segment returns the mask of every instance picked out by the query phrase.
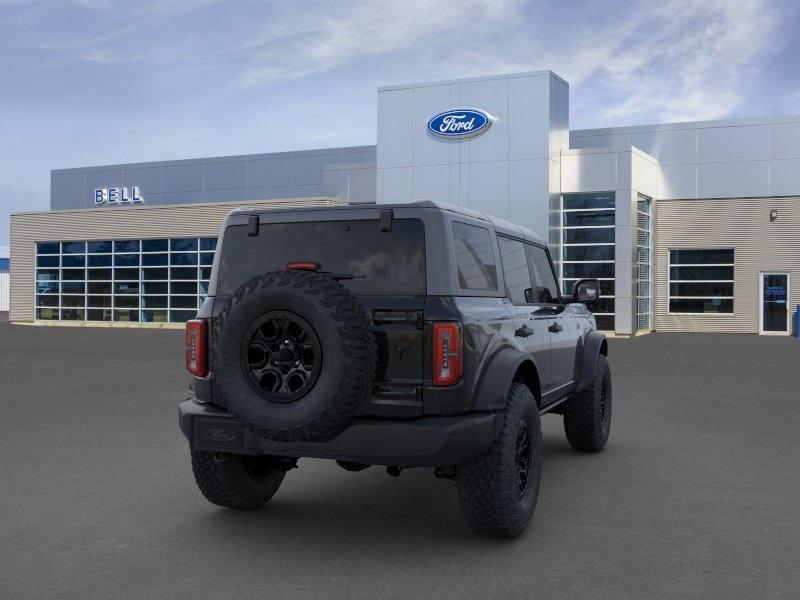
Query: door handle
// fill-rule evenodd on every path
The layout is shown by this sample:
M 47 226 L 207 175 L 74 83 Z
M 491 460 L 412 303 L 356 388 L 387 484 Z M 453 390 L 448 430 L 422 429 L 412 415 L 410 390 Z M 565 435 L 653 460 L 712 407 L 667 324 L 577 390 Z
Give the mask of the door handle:
M 523 324 L 522 326 L 515 330 L 515 336 L 524 338 L 528 337 L 534 333 L 534 330 L 528 327 L 527 325 Z
M 548 331 L 552 333 L 558 333 L 562 331 L 563 331 L 563 327 L 557 322 L 553 322 L 548 328 Z

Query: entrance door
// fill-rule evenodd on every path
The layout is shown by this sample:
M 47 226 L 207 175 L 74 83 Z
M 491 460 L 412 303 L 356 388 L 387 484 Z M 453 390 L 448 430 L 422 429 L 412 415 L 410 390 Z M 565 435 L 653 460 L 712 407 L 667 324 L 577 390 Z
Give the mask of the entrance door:
M 790 331 L 789 291 L 790 283 L 790 277 L 788 273 L 760 273 L 760 307 L 759 334 L 788 335 Z

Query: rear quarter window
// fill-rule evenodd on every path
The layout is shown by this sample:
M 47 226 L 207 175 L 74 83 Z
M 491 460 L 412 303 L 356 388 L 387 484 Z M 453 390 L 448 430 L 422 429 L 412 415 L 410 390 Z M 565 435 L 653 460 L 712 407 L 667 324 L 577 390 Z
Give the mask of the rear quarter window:
M 497 290 L 497 271 L 490 233 L 486 228 L 453 221 L 452 226 L 459 284 L 460 288 L 466 290 Z
M 285 270 L 286 264 L 295 261 L 313 261 L 319 263 L 323 271 L 353 275 L 358 278 L 341 280 L 341 284 L 357 295 L 424 295 L 426 291 L 425 232 L 423 221 L 417 219 L 395 219 L 391 231 L 381 233 L 379 220 L 327 221 L 261 224 L 258 236 L 249 237 L 247 225 L 230 226 L 225 231 L 217 281 L 217 294 L 230 295 L 245 282 L 267 272 Z

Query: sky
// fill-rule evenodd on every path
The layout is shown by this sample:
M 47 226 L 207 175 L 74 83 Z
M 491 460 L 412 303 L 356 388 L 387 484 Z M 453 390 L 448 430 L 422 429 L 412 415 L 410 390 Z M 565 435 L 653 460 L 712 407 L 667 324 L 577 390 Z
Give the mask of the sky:
M 800 114 L 800 3 L 796 0 L 600 0 L 596 1 L 446 0 L 283 1 L 143 0 L 120 2 L 109 0 L 40 1 L 0 0 L 0 247 L 8 245 L 9 212 L 48 209 L 50 169 L 133 162 L 372 144 L 376 138 L 376 87 L 384 85 L 551 68 L 570 83 L 570 129 L 725 118 Z

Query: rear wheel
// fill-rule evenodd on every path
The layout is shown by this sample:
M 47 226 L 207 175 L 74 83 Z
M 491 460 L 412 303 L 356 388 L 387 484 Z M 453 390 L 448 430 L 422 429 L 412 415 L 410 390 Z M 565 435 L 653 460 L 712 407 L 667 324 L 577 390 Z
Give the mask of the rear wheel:
M 610 433 L 612 410 L 612 391 L 610 367 L 605 356 L 599 353 L 596 360 L 592 381 L 589 388 L 581 392 L 576 393 L 566 404 L 564 408 L 564 427 L 567 439 L 571 446 L 576 450 L 588 452 L 595 452 L 601 450 L 607 442 Z
M 457 468 L 455 477 L 461 509 L 467 523 L 476 532 L 497 537 L 516 537 L 524 530 L 534 512 L 538 497 L 542 460 L 540 423 L 538 409 L 533 395 L 528 387 L 514 382 L 510 391 L 502 428 L 492 444 L 484 453 Z
M 203 495 L 212 503 L 223 507 L 242 510 L 258 509 L 268 502 L 278 489 L 286 473 L 275 457 L 264 455 L 252 456 L 215 452 L 192 451 L 192 466 L 196 482 Z

